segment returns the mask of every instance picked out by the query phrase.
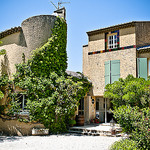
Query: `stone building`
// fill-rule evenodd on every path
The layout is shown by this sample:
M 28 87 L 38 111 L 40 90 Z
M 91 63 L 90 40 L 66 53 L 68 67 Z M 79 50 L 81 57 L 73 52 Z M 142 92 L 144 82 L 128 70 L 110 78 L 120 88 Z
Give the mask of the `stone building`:
M 57 16 L 63 17 L 65 20 L 66 12 L 65 8 L 62 8 L 57 10 L 51 15 L 44 15 L 34 16 L 27 19 L 22 22 L 21 26 L 12 28 L 7 30 L 0 33 L 0 41 L 2 41 L 2 44 L 0 44 L 0 51 L 5 49 L 6 53 L 7 54 L 1 55 L 0 56 L 0 75 L 3 74 L 7 74 L 10 78 L 14 77 L 12 76 L 16 71 L 16 70 L 15 64 L 18 64 L 29 59 L 32 54 L 32 51 L 44 45 L 48 40 L 51 36 L 52 30 L 54 26 Z M 44 128 L 44 125 L 36 122 L 34 123 L 26 123 L 20 122 L 14 119 L 10 120 L 6 118 L 1 118 L 0 116 L 0 134 L 4 133 L 10 135 L 31 135 L 32 128 Z M 19 102 L 21 102 L 21 108 L 19 115 L 23 117 L 27 117 L 28 115 L 28 111 L 24 110 L 25 100 L 26 99 L 25 95 L 24 95 L 20 93 L 18 95 Z M 4 98 L 0 101 L 0 105 L 6 105 L 7 101 L 7 95 L 5 94 Z M 21 91 L 21 89 L 15 89 L 16 93 Z
M 125 78 L 128 74 L 132 74 L 135 77 L 142 77 L 146 79 L 149 74 L 150 76 L 150 21 L 136 21 L 122 24 L 100 29 L 87 32 L 88 38 L 88 45 L 83 45 L 83 74 L 88 77 L 91 81 L 93 85 L 91 92 L 86 95 L 84 99 L 82 110 L 84 113 L 85 121 L 88 122 L 97 116 L 101 122 L 109 122 L 112 116 L 110 112 L 111 103 L 108 99 L 104 99 L 103 95 L 104 95 L 105 86 L 109 83 L 112 83 L 120 78 Z
M 15 73 L 15 64 L 17 64 L 21 63 L 23 59 L 23 56 L 25 60 L 29 59 L 32 53 L 31 52 L 37 48 L 38 48 L 45 44 L 51 36 L 53 26 L 57 17 L 58 16 L 63 17 L 65 20 L 66 12 L 65 8 L 62 8 L 57 10 L 51 15 L 44 15 L 34 16 L 27 19 L 22 22 L 21 26 L 12 28 L 7 30 L 0 33 L 0 41 L 2 41 L 2 44 L 0 44 L 0 50 L 5 49 L 6 51 L 6 55 L 4 55 L 0 56 L 0 69 L 1 69 L 0 73 L 7 73 L 11 79 L 13 73 Z

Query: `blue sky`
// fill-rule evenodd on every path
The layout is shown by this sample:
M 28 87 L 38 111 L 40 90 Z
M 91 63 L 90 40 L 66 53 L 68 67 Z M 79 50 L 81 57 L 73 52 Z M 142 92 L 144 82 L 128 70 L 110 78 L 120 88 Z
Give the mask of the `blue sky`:
M 86 32 L 89 31 L 122 23 L 133 21 L 150 21 L 150 0 L 92 0 L 63 0 L 66 1 L 70 1 L 70 4 L 65 4 L 67 11 L 68 36 L 67 50 L 68 56 L 68 70 L 77 71 L 82 72 L 82 46 L 88 43 L 88 38 Z M 15 26 L 20 26 L 22 21 L 32 16 L 44 14 L 52 14 L 55 9 L 53 5 L 50 2 L 50 0 L 0 0 L 0 32 Z M 51 0 L 57 5 L 58 0 Z

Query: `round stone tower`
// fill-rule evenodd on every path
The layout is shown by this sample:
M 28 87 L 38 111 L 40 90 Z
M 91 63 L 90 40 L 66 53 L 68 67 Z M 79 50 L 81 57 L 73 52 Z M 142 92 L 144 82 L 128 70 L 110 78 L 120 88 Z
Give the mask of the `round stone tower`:
M 57 16 L 49 15 L 41 15 L 37 16 L 34 16 L 27 19 L 23 21 L 21 25 L 23 32 L 26 41 L 27 47 L 30 52 L 35 49 L 40 47 L 48 41 L 48 37 L 49 38 L 51 37 L 52 29 L 54 26 L 54 24 L 57 18 L 55 17 Z

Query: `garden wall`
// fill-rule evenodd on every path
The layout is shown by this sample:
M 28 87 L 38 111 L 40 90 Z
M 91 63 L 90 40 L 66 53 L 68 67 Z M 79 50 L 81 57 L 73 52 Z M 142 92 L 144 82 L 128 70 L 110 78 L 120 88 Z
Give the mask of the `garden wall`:
M 14 136 L 14 135 L 23 136 L 32 135 L 32 129 L 35 128 L 45 128 L 43 124 L 37 123 L 30 123 L 20 122 L 17 120 L 8 120 L 0 118 L 0 134 Z

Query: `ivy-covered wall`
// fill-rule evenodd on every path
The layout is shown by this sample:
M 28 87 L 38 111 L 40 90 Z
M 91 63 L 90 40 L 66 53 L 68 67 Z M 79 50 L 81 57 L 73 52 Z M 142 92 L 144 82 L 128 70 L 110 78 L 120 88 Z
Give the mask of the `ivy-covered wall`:
M 65 72 L 65 71 L 67 68 L 67 54 L 66 50 L 67 38 L 67 25 L 64 19 L 60 18 L 56 18 L 58 19 L 55 21 L 54 29 L 53 27 L 52 32 L 51 38 L 49 38 L 47 43 L 45 44 L 40 48 L 33 51 L 33 54 L 31 59 L 25 64 L 19 64 L 17 65 L 18 73 L 20 73 L 20 75 L 26 73 L 23 71 L 21 71 L 23 66 L 27 65 L 29 67 L 28 71 L 30 71 L 36 76 L 48 76 L 50 73 L 51 72 L 55 71 L 58 74 L 62 73 L 60 72 Z
M 67 54 L 66 50 L 67 36 L 67 25 L 64 19 L 58 17 L 52 30 L 52 34 L 51 38 L 49 38 L 47 43 L 42 46 L 41 48 L 34 50 L 30 60 L 29 59 L 26 63 L 23 56 L 23 63 L 16 65 L 17 71 L 14 75 L 13 81 L 9 85 L 10 90 L 9 91 L 9 98 L 15 100 L 10 102 L 10 107 L 8 107 L 8 116 L 13 116 L 16 114 L 13 112 L 19 112 L 21 108 L 20 102 L 17 97 L 18 93 L 15 88 L 21 88 L 20 93 L 26 95 L 26 100 L 27 100 L 25 108 L 29 111 L 29 119 L 21 119 L 21 121 L 31 122 L 32 121 L 36 121 L 42 123 L 53 133 L 61 132 L 65 132 L 67 128 L 69 121 L 73 117 L 78 105 L 79 101 L 88 91 L 91 86 L 87 79 L 85 79 L 82 75 L 82 79 L 73 78 L 69 76 L 65 73 L 67 68 Z

